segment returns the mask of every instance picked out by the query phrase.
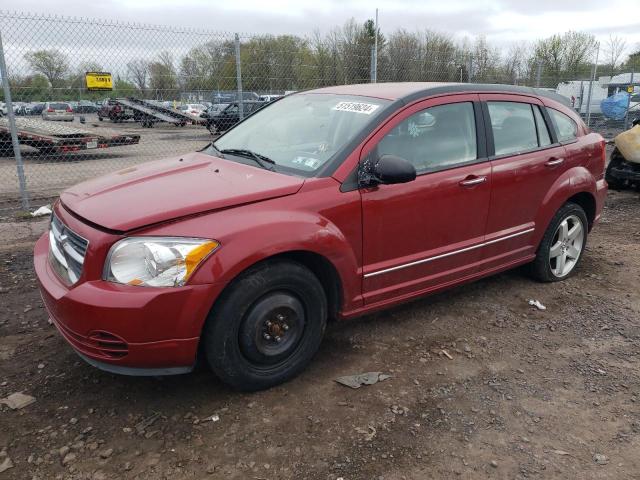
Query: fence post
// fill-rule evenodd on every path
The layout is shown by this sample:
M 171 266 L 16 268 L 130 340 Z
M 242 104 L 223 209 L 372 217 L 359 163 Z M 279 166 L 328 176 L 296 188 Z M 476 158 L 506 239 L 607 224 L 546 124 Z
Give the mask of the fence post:
M 595 61 L 592 68 L 592 72 L 589 84 L 588 92 L 587 96 L 586 117 L 586 125 L 588 126 L 590 125 L 591 109 L 591 100 L 593 83 L 595 80 L 597 72 L 597 67 L 599 55 L 599 42 L 597 45 L 597 49 Z
M 631 100 L 632 95 L 633 96 L 635 89 L 633 88 L 634 78 L 634 69 L 632 66 L 630 76 L 630 82 L 629 82 L 632 87 L 632 92 L 628 92 L 628 97 L 627 106 L 625 114 L 624 125 L 624 131 L 628 130 L 629 126 L 629 112 Z
M 20 192 L 21 202 L 23 210 L 29 210 L 30 204 L 25 178 L 23 162 L 21 154 L 20 147 L 17 135 L 17 130 L 10 90 L 1 33 L 0 34 L 0 76 L 2 80 L 5 104 L 7 109 L 8 121 L 13 149 L 16 161 L 16 166 Z
M 239 109 L 239 119 L 243 120 L 244 116 L 244 112 L 243 103 L 244 103 L 242 87 L 241 61 L 240 54 L 240 43 L 239 36 L 236 32 L 235 37 L 235 46 L 236 68 L 237 93 Z
M 473 54 L 469 53 L 468 58 L 468 66 L 467 64 L 468 72 L 468 83 L 472 83 L 473 73 L 473 60 L 472 55 Z
M 536 76 L 535 85 L 536 87 L 540 87 L 541 83 L 542 67 L 542 61 L 538 59 L 536 70 Z

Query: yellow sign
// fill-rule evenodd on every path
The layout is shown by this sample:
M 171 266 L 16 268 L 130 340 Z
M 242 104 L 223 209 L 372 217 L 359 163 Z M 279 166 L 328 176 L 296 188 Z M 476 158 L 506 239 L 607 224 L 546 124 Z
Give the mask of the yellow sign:
M 633 85 L 629 85 L 628 87 L 627 85 L 627 91 L 629 94 L 633 94 L 634 92 L 634 87 Z
M 113 86 L 111 73 L 107 72 L 87 72 L 85 77 L 87 90 L 112 90 Z

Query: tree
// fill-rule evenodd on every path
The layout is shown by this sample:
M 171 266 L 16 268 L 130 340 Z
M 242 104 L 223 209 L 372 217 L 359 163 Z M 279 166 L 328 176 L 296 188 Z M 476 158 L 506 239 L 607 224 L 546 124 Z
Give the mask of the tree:
M 610 75 L 614 76 L 616 68 L 619 66 L 620 61 L 625 50 L 627 45 L 625 40 L 622 37 L 610 35 L 605 45 L 605 57 L 610 70 Z
M 233 41 L 223 41 L 213 40 L 191 49 L 182 59 L 180 63 L 180 73 L 183 80 L 184 88 L 188 90 L 215 90 L 235 88 L 235 53 Z
M 546 77 L 550 77 L 554 83 L 567 79 L 576 79 L 581 76 L 588 78 L 591 67 L 591 62 L 596 45 L 595 36 L 586 33 L 569 31 L 561 35 L 557 34 L 537 42 L 535 49 L 535 58 L 541 62 Z
M 137 87 L 135 84 L 124 79 L 119 76 L 117 76 L 114 82 L 112 95 L 115 97 L 130 97 L 135 96 L 137 91 Z
M 32 70 L 45 76 L 53 88 L 57 88 L 62 87 L 66 76 L 69 71 L 68 61 L 66 55 L 54 48 L 49 50 L 42 50 L 31 52 L 27 52 L 24 56 Z
M 500 59 L 499 53 L 497 49 L 489 44 L 484 35 L 480 35 L 474 43 L 472 51 L 472 62 L 473 70 L 472 75 L 474 81 L 495 82 Z
M 178 88 L 178 81 L 173 62 L 173 57 L 170 52 L 164 51 L 157 56 L 156 60 L 149 64 L 149 85 L 156 99 L 171 98 L 176 95 Z
M 147 81 L 149 74 L 149 63 L 142 59 L 135 59 L 127 63 L 127 70 L 129 78 L 139 91 L 142 93 L 144 92 L 147 86 Z
M 504 80 L 515 84 L 522 80 L 526 82 L 534 80 L 535 72 L 535 62 L 530 61 L 532 58 L 530 45 L 526 43 L 515 43 L 510 46 L 506 56 L 502 62 L 502 76 Z
M 630 54 L 626 61 L 624 66 L 625 70 L 637 72 L 640 70 L 640 43 L 636 47 L 634 52 Z

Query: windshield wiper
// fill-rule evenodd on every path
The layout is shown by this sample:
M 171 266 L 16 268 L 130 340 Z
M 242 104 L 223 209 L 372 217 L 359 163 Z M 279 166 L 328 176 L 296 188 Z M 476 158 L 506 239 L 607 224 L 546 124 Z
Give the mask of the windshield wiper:
M 274 167 L 277 163 L 270 158 L 247 149 L 224 149 L 219 151 L 223 154 L 237 155 L 252 159 L 261 167 L 268 170 L 275 171 Z

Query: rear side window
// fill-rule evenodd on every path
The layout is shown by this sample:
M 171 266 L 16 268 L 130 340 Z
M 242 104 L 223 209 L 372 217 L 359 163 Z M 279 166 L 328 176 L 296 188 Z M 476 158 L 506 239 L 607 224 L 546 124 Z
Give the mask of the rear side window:
M 577 138 L 577 124 L 568 116 L 558 111 L 551 108 L 547 108 L 553 124 L 557 133 L 558 139 L 561 142 L 570 141 Z
M 477 158 L 476 129 L 473 104 L 469 102 L 462 102 L 431 107 L 416 113 L 401 122 L 380 141 L 377 148 L 379 156 L 389 154 L 401 157 L 411 162 L 414 166 L 418 174 L 436 171 L 474 162 Z
M 487 102 L 490 116 L 493 134 L 495 151 L 495 155 L 503 155 L 531 150 L 538 147 L 538 140 L 535 121 L 531 105 L 527 103 L 511 102 Z
M 538 135 L 539 146 L 543 147 L 551 144 L 550 134 L 545 120 L 543 116 L 539 106 L 535 105 L 533 108 L 537 127 Z

